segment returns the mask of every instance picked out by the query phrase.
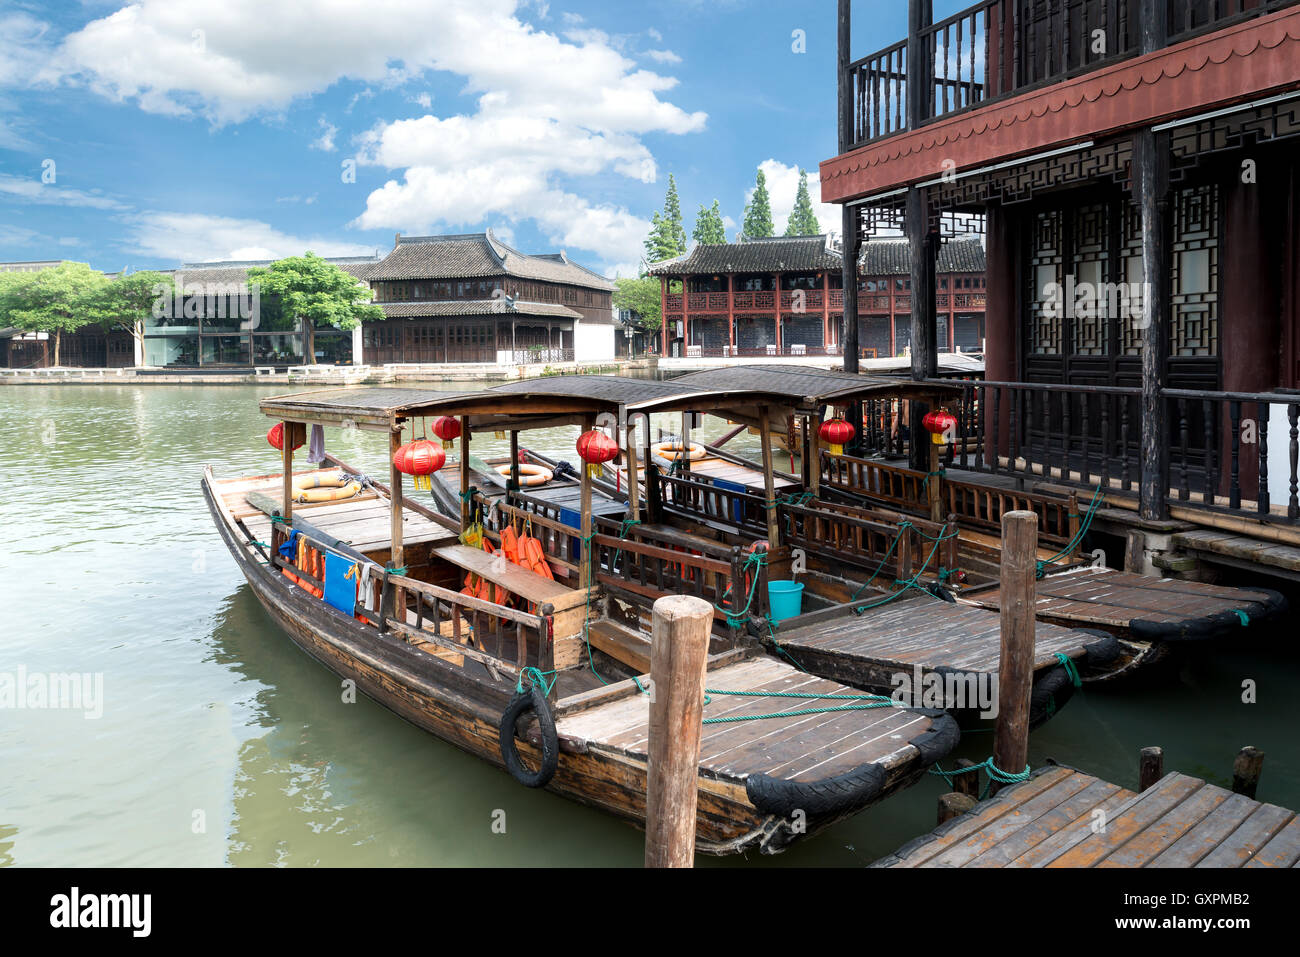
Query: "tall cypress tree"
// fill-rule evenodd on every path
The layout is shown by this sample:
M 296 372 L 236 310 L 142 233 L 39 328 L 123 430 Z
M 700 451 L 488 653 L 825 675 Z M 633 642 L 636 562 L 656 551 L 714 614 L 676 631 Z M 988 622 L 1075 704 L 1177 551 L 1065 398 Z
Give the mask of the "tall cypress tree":
M 706 209 L 701 203 L 692 237 L 698 242 L 704 244 L 721 244 L 726 243 L 726 235 L 718 201 L 715 198 L 711 209 Z
M 802 236 L 817 235 L 820 231 L 820 227 L 813 210 L 808 187 L 806 170 L 800 169 L 799 184 L 795 203 L 792 209 L 785 232 L 785 236 Z
M 750 202 L 746 208 L 742 232 L 742 236 L 746 239 L 770 237 L 774 234 L 770 200 L 766 185 L 766 178 L 761 168 L 757 172 L 755 189 Z
M 687 238 L 683 223 L 683 219 L 674 175 L 670 173 L 666 195 L 663 218 L 668 222 L 668 236 L 676 251 L 673 255 L 683 255 L 687 250 Z

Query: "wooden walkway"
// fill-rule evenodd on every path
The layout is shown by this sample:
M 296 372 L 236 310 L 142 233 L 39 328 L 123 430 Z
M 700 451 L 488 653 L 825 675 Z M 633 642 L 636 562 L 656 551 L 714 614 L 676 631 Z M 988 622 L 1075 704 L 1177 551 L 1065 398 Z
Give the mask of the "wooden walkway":
M 1268 617 L 1285 607 L 1277 593 L 1262 589 L 1246 589 L 1164 578 L 1156 578 L 1105 568 L 1085 567 L 1046 576 L 1037 582 L 1036 616 L 1039 620 L 1069 626 L 1097 628 L 1148 640 L 1215 637 L 1242 627 L 1241 612 L 1251 621 Z M 1001 609 L 1001 591 L 996 586 L 962 593 L 960 601 L 993 610 Z
M 1198 867 L 1296 867 L 1300 860 L 1300 820 L 1293 811 L 1251 799 L 1181 773 L 1170 773 L 1140 795 L 1069 767 L 1050 767 L 1025 782 L 1007 789 L 872 865 L 879 867 Z

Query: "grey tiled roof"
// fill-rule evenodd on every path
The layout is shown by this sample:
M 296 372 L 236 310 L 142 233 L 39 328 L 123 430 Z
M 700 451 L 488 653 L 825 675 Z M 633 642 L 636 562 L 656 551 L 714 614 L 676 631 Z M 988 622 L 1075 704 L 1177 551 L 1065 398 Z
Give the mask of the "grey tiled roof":
M 864 276 L 903 275 L 910 273 L 910 249 L 907 239 L 871 239 L 864 243 L 861 253 L 860 274 Z M 983 273 L 986 267 L 984 246 L 978 236 L 951 239 L 940 246 L 937 267 L 938 273 Z
M 777 238 L 713 245 L 697 244 L 688 255 L 654 264 L 648 271 L 654 275 L 673 276 L 756 272 L 838 271 L 842 268 L 842 256 L 839 250 L 825 248 L 823 236 L 794 238 Z M 910 270 L 910 253 L 907 239 L 870 239 L 862 246 L 860 274 L 864 276 L 907 274 Z M 981 273 L 985 271 L 985 251 L 978 236 L 954 238 L 940 245 L 937 269 L 939 273 Z
M 250 268 L 270 266 L 273 260 L 223 261 L 184 264 L 172 273 L 177 277 L 183 277 L 186 284 L 212 283 L 225 284 L 246 282 Z M 367 273 L 379 260 L 375 257 L 327 257 L 326 261 L 332 263 L 357 278 L 363 280 L 369 278 Z
M 602 276 L 570 260 L 565 253 L 536 255 L 523 254 L 502 242 L 489 231 L 482 233 L 419 237 L 399 237 L 395 248 L 370 270 L 366 278 L 374 280 L 441 279 L 465 279 L 504 275 L 520 278 L 563 283 L 607 291 L 613 290 L 613 284 Z
M 840 270 L 842 261 L 840 254 L 827 248 L 825 235 L 792 238 L 780 237 L 721 244 L 698 244 L 685 256 L 657 263 L 650 267 L 649 274 L 672 276 L 706 274 Z
M 510 315 L 583 319 L 582 314 L 561 304 L 515 301 L 513 309 L 508 309 L 504 300 L 470 300 L 463 301 L 403 302 L 379 304 L 387 317 L 394 318 L 460 316 L 499 314 L 505 317 Z

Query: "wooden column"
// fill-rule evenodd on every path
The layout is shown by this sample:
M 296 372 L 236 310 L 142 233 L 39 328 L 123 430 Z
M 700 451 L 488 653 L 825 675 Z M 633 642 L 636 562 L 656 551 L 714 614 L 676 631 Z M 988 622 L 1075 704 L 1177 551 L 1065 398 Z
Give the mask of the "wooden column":
M 823 419 L 822 407 L 818 406 L 816 412 L 806 420 L 809 431 L 809 446 L 811 458 L 810 479 L 809 489 L 815 498 L 819 498 L 821 463 L 820 455 L 821 449 L 820 429 Z M 857 430 L 861 431 L 860 423 Z
M 906 226 L 911 260 L 910 323 L 911 375 L 917 381 L 933 377 L 937 371 L 937 330 L 935 272 L 938 237 L 930 232 L 931 205 L 926 189 L 911 186 L 907 196 Z M 911 430 L 910 456 L 912 468 L 924 470 L 928 463 L 929 454 L 920 440 L 920 422 L 929 409 L 926 403 L 912 402 L 909 418 Z
M 638 491 L 639 481 L 638 454 L 636 446 L 636 425 L 630 421 L 627 427 L 626 436 L 626 461 L 627 481 L 630 509 L 630 516 L 633 521 L 640 521 L 640 496 Z
M 860 238 L 859 233 L 860 217 L 856 207 L 844 205 L 842 216 L 843 244 L 842 278 L 843 292 L 842 323 L 842 339 L 843 372 L 856 374 L 859 370 L 858 299 L 857 263 L 860 250 Z M 847 0 L 841 0 L 841 10 L 847 8 Z
M 929 461 L 928 480 L 926 487 L 930 521 L 939 522 L 943 520 L 941 495 L 942 489 L 942 478 L 937 474 L 941 469 L 941 455 L 943 447 L 932 440 L 928 432 L 923 429 L 912 429 L 913 441 L 925 441 L 929 448 Z M 925 436 L 924 440 L 919 436 Z
M 390 500 L 390 555 L 389 568 L 404 568 L 403 523 L 403 473 L 398 470 L 393 462 L 394 456 L 401 444 L 402 433 L 400 425 L 395 424 L 389 432 Z M 400 621 L 405 622 L 405 593 L 399 590 L 393 615 Z
M 822 305 L 823 343 L 823 353 L 830 342 L 831 337 L 829 320 L 830 312 L 830 308 L 829 304 L 830 294 L 829 273 L 825 271 L 822 275 Z
M 775 500 L 772 448 L 770 426 L 770 409 L 764 405 L 759 409 L 761 440 L 762 460 L 764 476 L 765 500 L 769 507 L 765 508 L 767 521 L 769 553 L 777 551 L 780 547 L 779 532 L 779 525 Z
M 783 354 L 781 300 L 782 294 L 780 273 L 774 273 L 774 280 L 775 327 L 775 334 L 777 353 L 778 356 Z
M 1134 136 L 1133 179 L 1141 217 L 1143 241 L 1142 382 L 1140 515 L 1146 520 L 1157 521 L 1166 519 L 1169 482 L 1168 444 L 1171 439 L 1167 417 L 1167 404 L 1160 393 L 1167 385 L 1169 333 L 1169 245 L 1168 190 L 1169 155 L 1168 134 L 1145 130 Z
M 727 356 L 734 356 L 736 343 L 734 328 L 734 308 L 735 276 L 728 274 L 727 279 L 728 305 L 727 321 L 728 323 L 728 345 Z
M 508 484 L 508 493 L 518 493 L 520 486 L 518 430 L 511 430 L 509 434 L 510 442 L 510 480 Z
M 1034 617 L 1038 526 L 1037 515 L 1031 511 L 1014 510 L 1004 513 L 1002 521 L 1001 588 L 1001 630 L 999 676 L 999 709 L 996 721 L 993 761 L 997 768 L 1009 774 L 1023 772 L 1028 760 L 1027 746 L 1030 704 L 1034 667 L 1036 626 Z M 999 788 L 996 780 L 991 787 L 994 792 Z
M 282 423 L 282 459 L 283 479 L 281 517 L 286 524 L 292 523 L 293 495 L 292 486 L 294 424 L 286 421 Z
M 1018 349 L 1021 341 L 1020 326 L 1017 320 L 1018 304 L 1016 273 L 1017 244 L 1012 214 L 997 203 L 988 206 L 986 246 L 985 380 L 1005 382 L 1017 381 L 1019 377 Z M 984 417 L 985 455 L 1009 454 L 1009 418 L 1005 394 L 1001 405 L 1002 423 L 993 420 L 994 406 L 991 393 L 987 393 L 980 414 Z
M 1170 151 L 1168 133 L 1144 129 L 1133 137 L 1132 180 L 1141 219 L 1142 239 L 1143 304 L 1141 454 L 1140 514 L 1143 519 L 1157 521 L 1167 517 L 1169 431 L 1166 404 L 1159 392 L 1167 385 L 1168 348 L 1169 276 L 1170 271 L 1168 205 Z M 1140 55 L 1150 53 L 1165 47 L 1167 27 L 1166 4 L 1161 0 L 1139 0 L 1137 22 Z
M 586 589 L 591 581 L 591 551 L 592 547 L 590 541 L 592 525 L 591 507 L 592 503 L 592 484 L 586 463 L 583 463 L 582 468 L 580 492 L 580 518 L 582 542 L 581 547 L 581 562 L 579 580 L 579 588 Z M 595 425 L 595 417 L 587 413 L 583 420 L 583 432 L 592 430 Z
M 472 517 L 472 503 L 468 501 L 467 493 L 470 487 L 470 434 L 468 417 L 462 416 L 460 420 L 461 427 L 460 468 L 461 514 L 461 533 L 463 534 L 468 530 Z
M 698 771 L 709 639 L 714 608 L 707 601 L 692 596 L 668 596 L 657 599 L 652 609 L 651 687 L 648 749 L 647 814 L 645 867 L 692 867 L 694 854 L 698 795 Z
M 838 154 L 847 153 L 853 146 L 854 93 L 849 74 L 849 66 L 852 61 L 851 50 L 851 0 L 838 0 L 837 19 L 837 52 Z M 849 230 L 846 225 L 844 232 L 845 247 L 847 252 Z M 846 205 L 844 209 L 846 221 L 851 208 Z

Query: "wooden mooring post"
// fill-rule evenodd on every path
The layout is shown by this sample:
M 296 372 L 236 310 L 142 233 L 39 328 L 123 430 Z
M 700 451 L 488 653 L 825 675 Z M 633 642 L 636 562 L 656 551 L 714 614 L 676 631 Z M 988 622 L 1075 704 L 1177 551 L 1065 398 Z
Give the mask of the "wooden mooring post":
M 1164 776 L 1163 765 L 1163 751 L 1161 747 L 1154 746 L 1141 749 L 1140 756 L 1139 779 L 1139 792 L 1145 791 L 1157 783 Z
M 996 723 L 993 759 L 995 767 L 1008 774 L 1023 772 L 1028 762 L 1028 737 L 1030 702 L 1034 668 L 1036 627 L 1034 616 L 1038 527 L 1037 514 L 1031 511 L 1015 510 L 1006 512 L 1002 517 L 1001 584 L 1001 635 L 998 685 L 999 707 Z M 994 779 L 990 786 L 990 794 L 996 793 L 1001 785 Z
M 1263 752 L 1252 746 L 1245 746 L 1238 754 L 1234 761 L 1232 789 L 1234 793 L 1241 794 L 1254 800 L 1262 770 L 1262 764 L 1265 756 Z
M 655 601 L 652 610 L 652 632 L 645 867 L 693 867 L 695 844 L 699 754 L 708 648 L 713 612 L 711 603 L 694 596 L 665 596 Z

